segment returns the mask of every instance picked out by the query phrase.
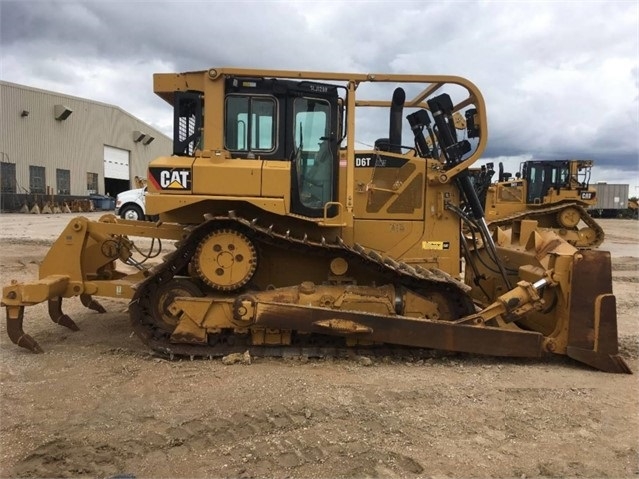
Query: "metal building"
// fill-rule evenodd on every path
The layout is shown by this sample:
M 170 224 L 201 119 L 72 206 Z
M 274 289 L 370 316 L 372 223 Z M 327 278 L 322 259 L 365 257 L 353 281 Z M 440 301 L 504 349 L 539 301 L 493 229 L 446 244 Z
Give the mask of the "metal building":
M 9 210 L 36 196 L 52 198 L 65 197 L 87 197 L 92 194 L 116 196 L 119 192 L 132 188 L 135 176 L 146 178 L 147 163 L 156 157 L 172 154 L 172 139 L 116 106 L 12 83 L 0 81 L 0 150 L 1 208 Z

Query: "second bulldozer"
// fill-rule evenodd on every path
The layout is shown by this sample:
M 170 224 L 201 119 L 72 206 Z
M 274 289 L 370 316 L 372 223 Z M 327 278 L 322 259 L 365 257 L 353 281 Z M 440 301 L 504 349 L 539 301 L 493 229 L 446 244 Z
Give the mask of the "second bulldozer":
M 540 227 L 553 229 L 556 233 L 571 244 L 579 248 L 596 248 L 604 241 L 604 230 L 588 213 L 586 209 L 596 203 L 596 189 L 590 186 L 592 160 L 531 160 L 521 163 L 520 170 L 514 175 L 503 171 L 503 163 L 499 163 L 498 181 L 493 182 L 492 178 L 495 173 L 493 162 L 470 170 L 474 185 L 481 202 L 485 209 L 486 221 L 491 228 L 508 227 L 515 221 L 530 219 L 537 221 Z

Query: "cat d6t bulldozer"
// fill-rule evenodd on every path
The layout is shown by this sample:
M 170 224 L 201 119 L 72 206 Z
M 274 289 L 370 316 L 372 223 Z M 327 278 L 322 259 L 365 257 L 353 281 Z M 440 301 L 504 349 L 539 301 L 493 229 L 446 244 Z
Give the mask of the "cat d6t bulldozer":
M 455 76 L 394 74 L 357 74 L 217 68 L 204 71 L 154 75 L 154 92 L 174 107 L 174 155 L 155 159 L 148 167 L 147 214 L 160 216 L 157 223 L 130 221 L 106 215 L 96 222 L 80 216 L 71 220 L 41 264 L 39 280 L 4 286 L 2 302 L 6 308 L 8 333 L 14 343 L 38 353 L 42 348 L 23 328 L 25 306 L 47 301 L 52 321 L 75 330 L 78 325 L 62 311 L 62 299 L 77 296 L 89 309 L 104 311 L 94 296 L 126 298 L 133 329 L 145 344 L 162 355 L 211 357 L 249 350 L 252 355 L 326 355 L 348 350 L 376 352 L 394 348 L 423 348 L 512 357 L 538 357 L 561 353 L 603 371 L 630 372 L 619 354 L 609 252 L 578 250 L 553 232 L 538 228 L 535 220 L 522 220 L 506 230 L 489 231 L 468 170 L 480 158 L 488 140 L 486 109 L 481 93 L 471 81 Z M 141 238 L 176 242 L 158 263 L 148 266 L 136 243 Z
M 596 248 L 604 241 L 604 232 L 600 225 L 588 214 L 587 208 L 596 204 L 596 189 L 589 184 L 593 162 L 589 160 L 529 160 L 521 163 L 520 169 L 514 176 L 510 173 L 504 172 L 503 163 L 499 163 L 498 181 L 492 183 L 492 178 L 495 173 L 493 163 L 488 163 L 478 168 L 469 169 L 481 204 L 484 205 L 486 220 L 491 229 L 508 227 L 515 221 L 526 219 L 535 219 L 540 227 L 554 229 L 556 233 L 571 244 L 579 248 Z

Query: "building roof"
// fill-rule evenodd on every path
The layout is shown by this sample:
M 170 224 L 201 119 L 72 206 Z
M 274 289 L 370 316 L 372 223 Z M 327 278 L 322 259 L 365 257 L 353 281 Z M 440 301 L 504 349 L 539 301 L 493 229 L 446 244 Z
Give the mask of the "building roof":
M 146 122 L 138 118 L 127 111 L 116 105 L 89 99 L 49 90 L 42 89 L 21 84 L 0 80 L 0 86 L 6 86 L 20 89 L 32 92 L 72 99 L 73 100 L 92 104 L 116 110 L 138 122 L 143 123 L 156 133 L 172 142 L 172 138 Z

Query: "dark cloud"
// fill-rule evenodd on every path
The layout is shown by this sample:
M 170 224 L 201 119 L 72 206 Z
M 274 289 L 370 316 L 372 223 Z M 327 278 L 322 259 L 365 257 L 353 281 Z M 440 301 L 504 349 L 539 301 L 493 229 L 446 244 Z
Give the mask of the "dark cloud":
M 0 55 L 2 79 L 115 104 L 170 133 L 170 108 L 152 94 L 152 73 L 160 71 L 186 71 L 222 66 L 338 71 L 450 74 L 467 77 L 479 86 L 487 103 L 490 135 L 487 158 L 588 158 L 607 171 L 617 171 L 639 184 L 639 89 L 638 85 L 639 13 L 634 2 L 467 2 L 339 1 L 323 2 L 248 1 L 4 1 L 0 1 Z M 378 133 L 363 124 L 361 142 L 373 141 Z

